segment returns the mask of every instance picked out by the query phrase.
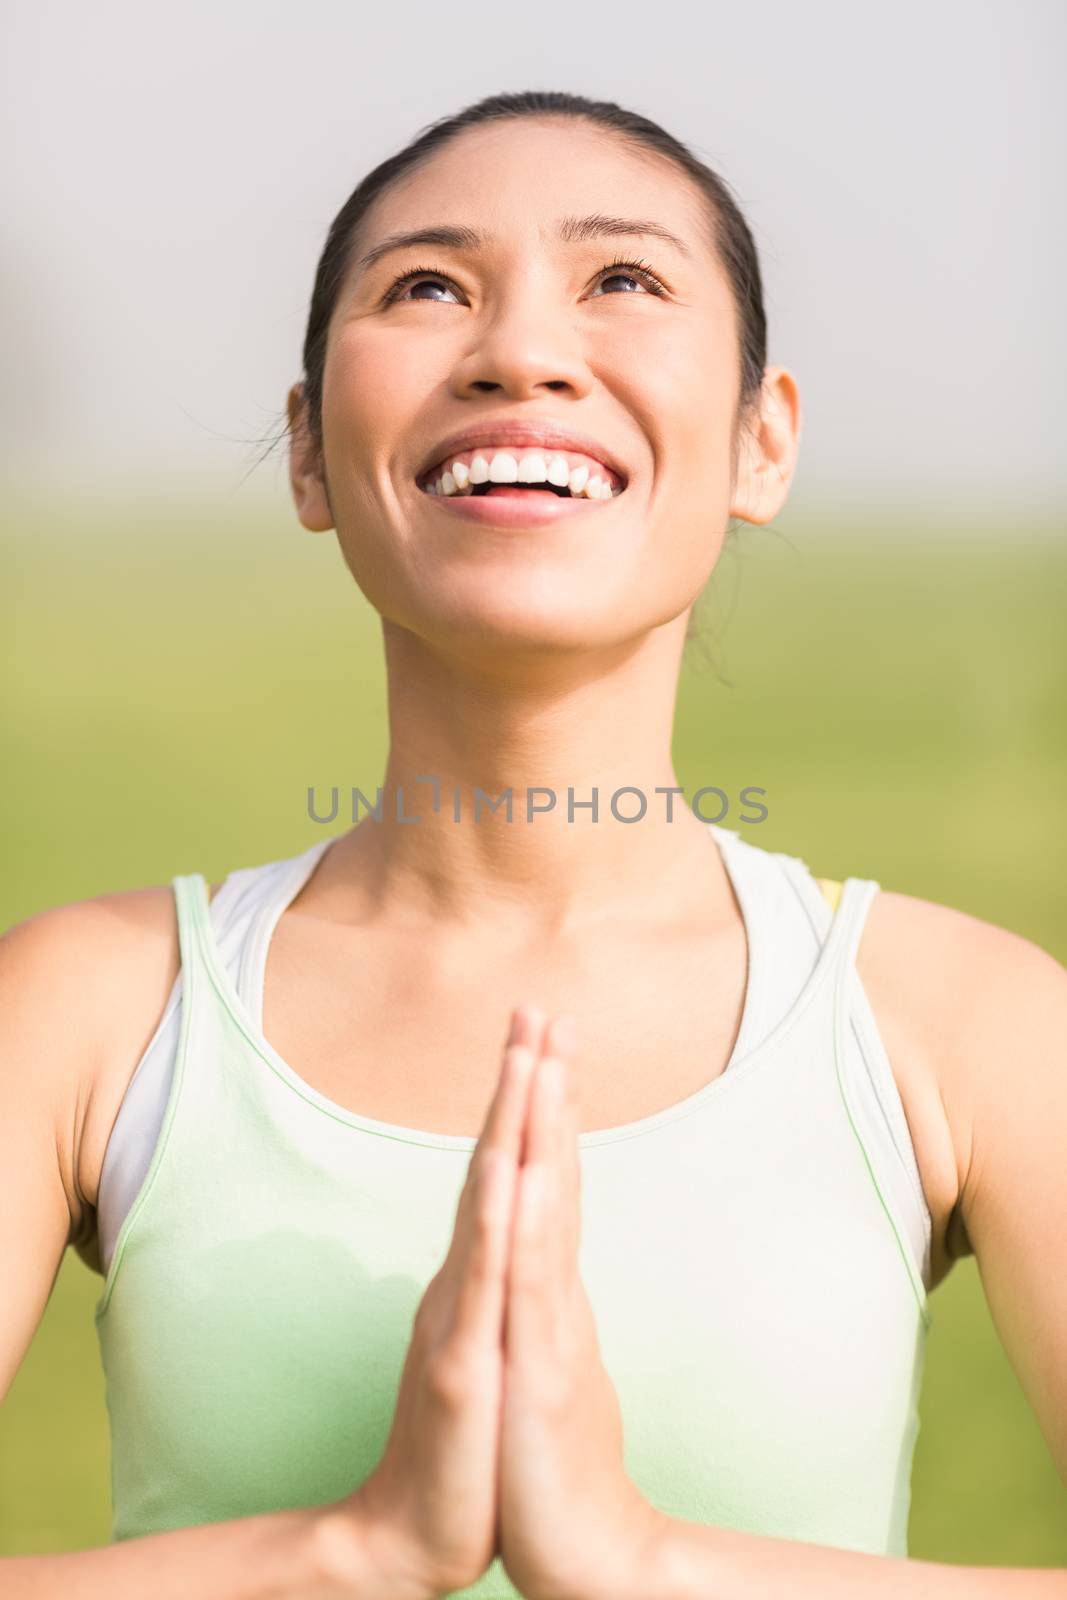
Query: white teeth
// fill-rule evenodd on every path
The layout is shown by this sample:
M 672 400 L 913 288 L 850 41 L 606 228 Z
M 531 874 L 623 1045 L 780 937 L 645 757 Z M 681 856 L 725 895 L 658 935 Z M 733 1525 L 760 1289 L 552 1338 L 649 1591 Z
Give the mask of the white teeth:
M 530 453 L 522 457 L 518 464 L 518 480 L 527 483 L 543 483 L 547 481 L 548 473 L 547 466 L 543 456 L 538 453 Z
M 475 485 L 490 483 L 510 484 L 518 482 L 532 484 L 548 483 L 558 488 L 566 488 L 571 496 L 593 500 L 613 498 L 622 492 L 622 485 L 613 486 L 610 480 L 584 462 L 570 470 L 565 456 L 558 453 L 550 456 L 538 451 L 528 452 L 519 457 L 509 451 L 499 450 L 490 455 L 475 453 L 469 463 L 458 459 L 442 470 L 439 476 L 426 482 L 426 492 L 447 497 L 471 494 Z

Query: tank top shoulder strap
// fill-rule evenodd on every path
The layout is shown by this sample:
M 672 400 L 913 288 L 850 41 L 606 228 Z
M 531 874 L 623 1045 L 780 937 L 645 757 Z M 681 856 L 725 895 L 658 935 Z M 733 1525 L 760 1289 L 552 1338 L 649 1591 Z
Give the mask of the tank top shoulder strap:
M 828 925 L 820 939 L 820 946 L 810 980 L 811 990 L 835 995 L 841 991 L 849 974 L 853 972 L 856 954 L 868 911 L 879 886 L 875 881 L 847 876 L 842 882 L 836 907 L 831 913 L 828 906 L 823 906 L 828 918 Z
M 785 852 L 773 852 L 773 858 L 782 876 L 790 886 L 805 914 L 818 943 L 822 943 L 828 935 L 842 899 L 847 880 L 815 875 L 803 859 Z
M 191 1007 L 198 971 L 202 966 L 206 947 L 210 939 L 211 902 L 208 884 L 203 874 L 197 873 L 176 875 L 172 880 L 178 927 L 180 969 L 183 985 L 182 1022 L 185 1032 L 186 1014 Z
M 836 959 L 839 967 L 849 968 L 854 962 L 870 907 L 881 886 L 876 880 L 857 877 L 848 877 L 840 882 L 827 940 L 836 940 Z
M 244 938 L 235 982 L 238 993 L 250 1016 L 260 1023 L 262 1019 L 265 968 L 268 948 L 281 916 L 311 876 L 323 854 L 333 842 L 332 836 L 318 841 L 294 857 L 282 859 L 251 871 L 248 886 L 251 902 L 251 920 Z
M 873 879 L 849 878 L 843 882 L 840 900 L 827 941 L 826 953 L 836 944 L 833 958 L 833 1055 L 842 1103 L 884 1211 L 892 1227 L 924 1323 L 928 1328 L 932 1319 L 927 1299 L 932 1229 L 932 1220 L 897 1082 L 856 964 L 856 956 L 869 911 L 881 885 Z
M 892 1231 L 925 1327 L 932 1322 L 926 1294 L 930 1263 L 931 1219 L 896 1078 L 861 980 L 856 959 L 869 911 L 882 886 L 874 879 L 847 876 L 842 882 L 818 964 L 824 969 L 832 1019 L 834 1069 L 840 1098 L 860 1153 Z M 808 874 L 809 887 L 817 891 L 819 880 Z

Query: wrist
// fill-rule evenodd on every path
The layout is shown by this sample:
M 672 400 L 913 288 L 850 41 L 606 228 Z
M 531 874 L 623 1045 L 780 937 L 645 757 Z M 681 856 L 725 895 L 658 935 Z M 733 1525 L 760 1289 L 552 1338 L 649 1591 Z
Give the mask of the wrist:
M 429 1586 L 421 1574 L 416 1573 L 387 1526 L 364 1505 L 350 1496 L 344 1501 L 318 1510 L 311 1533 L 312 1564 L 320 1587 L 313 1592 L 338 1600 L 439 1600 L 439 1591 Z
M 657 1600 L 708 1600 L 725 1593 L 719 1528 L 672 1517 L 651 1506 L 651 1513 L 633 1565 L 633 1578 L 626 1591 L 628 1600 L 655 1596 Z
M 644 1522 L 630 1564 L 626 1594 L 628 1600 L 646 1600 L 650 1596 L 656 1596 L 658 1600 L 673 1600 L 678 1593 L 672 1537 L 678 1524 L 670 1517 L 646 1500 Z
M 573 1591 L 573 1600 L 668 1600 L 674 1600 L 674 1591 L 666 1585 L 673 1575 L 668 1539 L 673 1520 L 642 1496 L 636 1499 L 626 1515 L 627 1538 L 614 1546 L 612 1563 L 598 1563 L 595 1579 L 585 1574 Z

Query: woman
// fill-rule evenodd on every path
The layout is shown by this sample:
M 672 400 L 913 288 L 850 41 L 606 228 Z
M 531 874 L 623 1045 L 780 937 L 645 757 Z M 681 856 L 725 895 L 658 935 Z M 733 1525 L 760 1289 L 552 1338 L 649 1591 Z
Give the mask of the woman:
M 667 133 L 613 104 L 536 92 L 487 100 L 432 128 L 361 183 L 334 221 L 314 285 L 302 380 L 289 395 L 292 492 L 304 528 L 336 532 L 353 577 L 383 618 L 392 742 L 379 814 L 293 858 L 235 872 L 209 893 L 201 875 L 40 914 L 3 940 L 4 1192 L 27 1222 L 5 1239 L 4 1387 L 31 1339 L 68 1239 L 107 1275 L 97 1312 L 113 1432 L 114 1543 L 104 1550 L 7 1562 L 5 1594 L 266 1595 L 607 1597 L 1063 1594 L 1067 1573 L 955 1568 L 902 1560 L 928 1293 L 962 1252 L 977 1253 L 993 1313 L 1061 1470 L 1067 1476 L 1067 1194 L 1060 1155 L 1067 1108 L 1067 974 L 1051 956 L 1010 932 L 854 877 L 836 886 L 678 803 L 669 736 L 686 625 L 734 518 L 766 524 L 785 503 L 800 437 L 797 385 L 785 369 L 767 366 L 759 270 L 750 234 L 725 186 Z M 65 1038 L 69 1015 L 89 1017 L 90 1037 Z

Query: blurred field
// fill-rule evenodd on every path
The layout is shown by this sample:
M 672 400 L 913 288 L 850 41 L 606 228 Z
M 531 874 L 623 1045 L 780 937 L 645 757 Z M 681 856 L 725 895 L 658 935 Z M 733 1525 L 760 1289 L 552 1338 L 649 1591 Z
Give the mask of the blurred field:
M 1015 929 L 1067 962 L 1067 549 L 1055 530 L 978 527 L 970 532 L 784 522 L 779 532 L 743 528 L 723 558 L 687 659 L 676 727 L 676 769 L 684 787 L 763 785 L 770 818 L 745 836 L 803 857 L 821 875 L 860 875 Z M 2 538 L 3 719 L 9 776 L 0 800 L 5 846 L 0 922 L 4 928 L 44 907 L 201 869 L 212 882 L 233 868 L 296 853 L 322 834 L 306 817 L 306 787 L 356 784 L 372 794 L 385 761 L 384 685 L 377 625 L 342 562 L 332 535 L 306 535 L 283 508 L 261 514 L 194 507 L 134 515 L 22 509 Z M 911 1553 L 935 1559 L 1002 1564 L 1067 1564 L 1067 1493 L 997 1339 L 970 1259 L 935 1294 L 913 1488 Z M 100 1281 L 68 1252 L 44 1320 L 0 1413 L 0 1554 L 57 1551 L 106 1542 L 109 1531 L 107 1429 L 91 1312 Z

